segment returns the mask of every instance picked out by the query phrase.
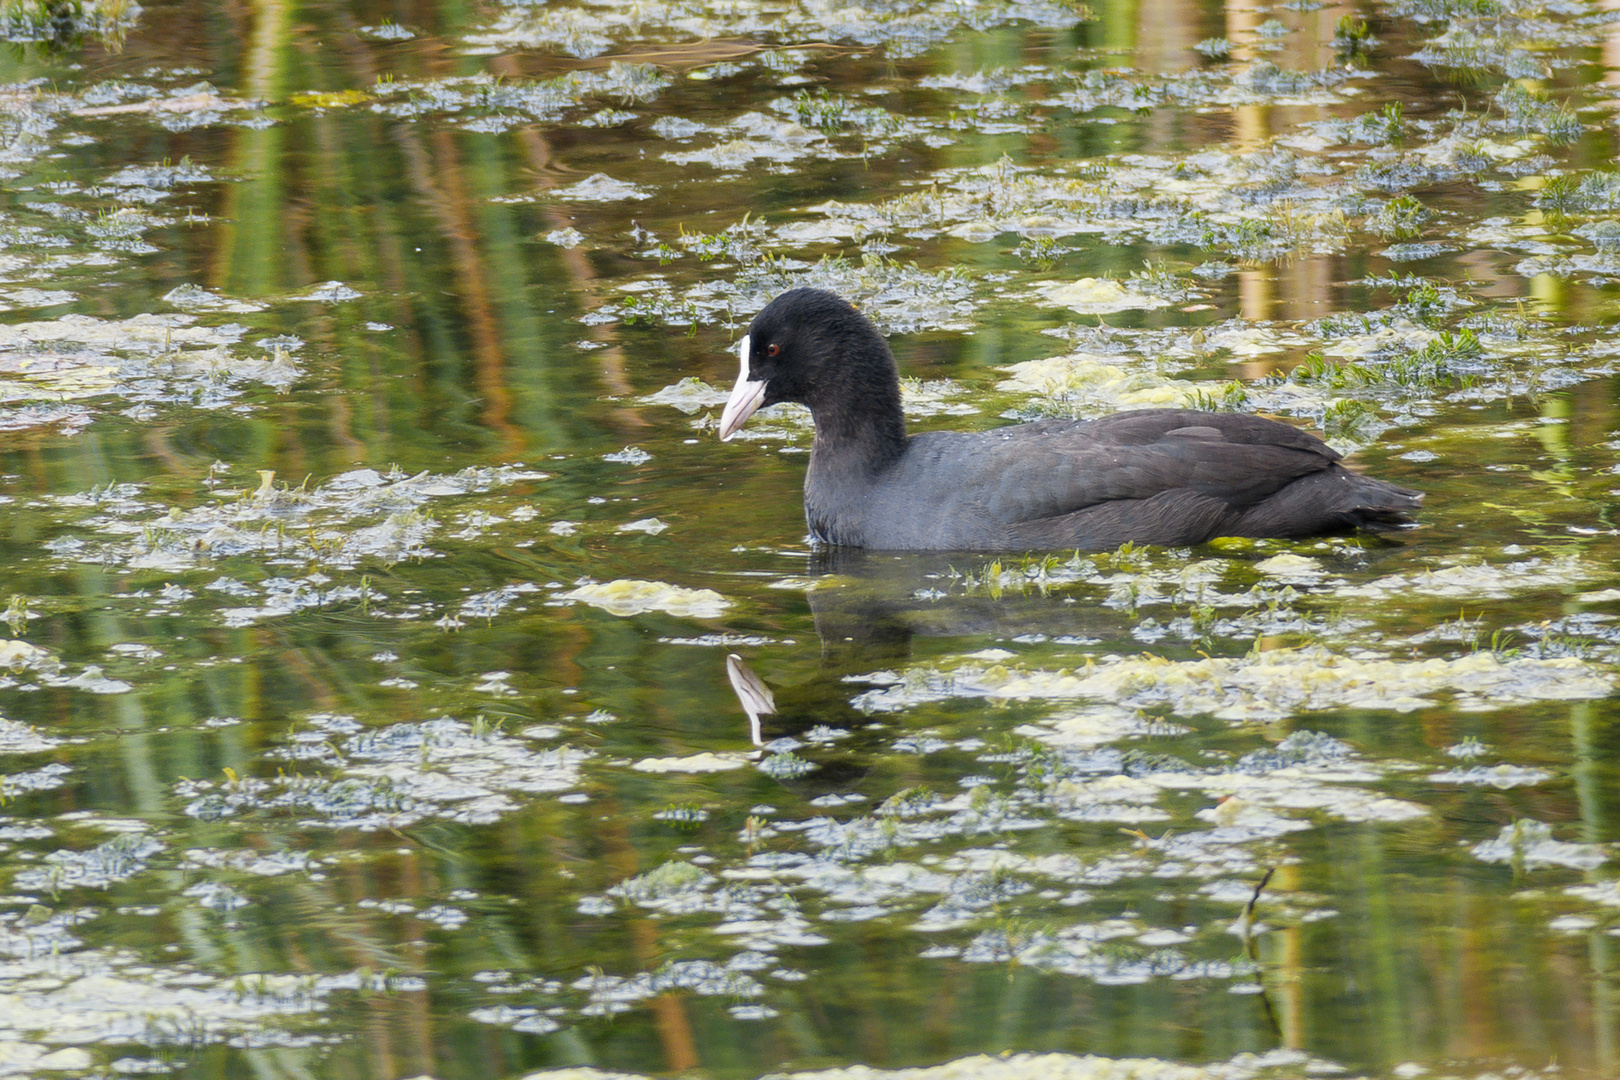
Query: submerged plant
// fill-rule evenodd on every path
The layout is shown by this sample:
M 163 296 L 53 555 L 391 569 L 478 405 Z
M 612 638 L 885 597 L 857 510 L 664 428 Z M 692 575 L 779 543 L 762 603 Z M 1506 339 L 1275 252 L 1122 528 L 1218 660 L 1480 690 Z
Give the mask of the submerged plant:
M 1501 0 L 1395 0 L 1390 6 L 1395 14 L 1420 22 L 1441 23 L 1460 18 L 1493 16 L 1502 12 Z
M 1620 172 L 1593 171 L 1582 174 L 1565 173 L 1551 178 L 1535 196 L 1536 204 L 1545 210 L 1561 213 L 1586 213 L 1620 209 Z
M 1424 324 L 1435 322 L 1447 309 L 1446 299 L 1439 289 L 1431 283 L 1425 282 L 1409 290 L 1404 301 L 1397 306 L 1409 314 L 1416 321 Z
M 1444 331 L 1421 348 L 1401 354 L 1387 362 L 1385 369 L 1395 381 L 1408 386 L 1430 386 L 1462 373 L 1458 370 L 1469 361 L 1477 360 L 1483 356 L 1483 348 L 1476 334 L 1471 330 L 1465 328 L 1453 333 Z
M 85 39 L 95 39 L 115 49 L 121 47 L 125 33 L 134 23 L 134 14 L 130 0 L 4 0 L 0 5 L 0 36 L 9 41 L 36 43 L 55 49 L 76 45 Z
M 1484 356 L 1483 346 L 1472 330 L 1464 328 L 1455 332 L 1443 331 L 1419 348 L 1405 349 L 1390 355 L 1371 357 L 1360 363 L 1330 360 L 1320 352 L 1311 352 L 1289 375 L 1293 381 L 1311 383 L 1330 389 L 1381 388 L 1400 388 L 1410 390 L 1427 390 L 1455 380 L 1467 382 L 1474 377 L 1467 369 Z
M 906 817 L 925 812 L 940 802 L 940 796 L 927 785 L 918 785 L 903 789 L 890 796 L 879 805 L 876 812 L 880 817 Z
M 1358 139 L 1376 145 L 1400 145 L 1406 137 L 1406 126 L 1404 118 L 1404 106 L 1399 101 L 1386 104 L 1380 111 L 1357 116 L 1352 130 Z
M 698 829 L 708 818 L 708 812 L 696 803 L 683 803 L 670 805 L 653 815 L 654 819 L 665 822 L 679 830 L 690 831 Z
M 10 628 L 13 637 L 20 637 L 30 615 L 28 608 L 28 598 L 21 594 L 13 595 L 4 613 L 0 617 Z
M 795 779 L 815 770 L 820 766 L 790 751 L 783 751 L 769 756 L 762 760 L 758 767 L 760 771 L 777 780 Z
M 1335 32 L 1332 44 L 1342 55 L 1364 54 L 1370 45 L 1376 43 L 1366 20 L 1354 15 L 1347 14 L 1341 16 L 1335 25 Z
M 1057 258 L 1067 250 L 1053 237 L 1044 235 L 1027 238 L 1014 250 L 1014 254 L 1021 260 L 1032 263 L 1042 270 L 1049 270 L 1055 265 Z
M 1324 408 L 1321 425 L 1325 435 L 1332 441 L 1359 443 L 1372 441 L 1387 426 L 1380 418 L 1377 409 L 1369 403 L 1353 399 L 1339 399 L 1330 403 Z
M 1273 205 L 1264 217 L 1244 217 L 1234 222 L 1213 222 L 1205 224 L 1200 239 L 1201 245 L 1248 262 L 1263 262 L 1306 251 L 1338 250 L 1349 240 L 1349 225 L 1343 213 L 1337 209 L 1322 211 L 1305 208 L 1284 200 Z
M 627 879 L 611 891 L 633 901 L 656 899 L 692 890 L 700 887 L 711 877 L 707 872 L 689 862 L 675 859 L 641 875 Z
M 1402 194 L 1386 202 L 1367 222 L 1368 229 L 1378 235 L 1398 239 L 1408 239 L 1418 234 L 1421 224 L 1429 217 L 1429 213 L 1420 201 L 1408 194 Z
M 1219 384 L 1209 384 L 1193 391 L 1186 399 L 1186 408 L 1207 411 L 1224 411 L 1237 412 L 1244 411 L 1248 402 L 1248 387 L 1237 379 Z
M 1290 372 L 1289 377 L 1292 381 L 1314 383 L 1329 389 L 1342 389 L 1372 385 L 1377 382 L 1377 377 L 1370 368 L 1344 361 L 1329 360 L 1321 351 L 1312 351 Z
M 1524 81 L 1514 80 L 1504 85 L 1494 98 L 1494 103 L 1505 115 L 1513 129 L 1522 134 L 1540 133 L 1555 145 L 1565 145 L 1577 141 L 1585 129 L 1572 110 L 1564 103 L 1553 101 L 1545 91 L 1527 86 Z
M 791 107 L 796 120 L 804 127 L 827 132 L 841 131 L 849 121 L 851 106 L 847 99 L 830 95 L 824 87 L 815 92 L 799 91 L 792 100 Z

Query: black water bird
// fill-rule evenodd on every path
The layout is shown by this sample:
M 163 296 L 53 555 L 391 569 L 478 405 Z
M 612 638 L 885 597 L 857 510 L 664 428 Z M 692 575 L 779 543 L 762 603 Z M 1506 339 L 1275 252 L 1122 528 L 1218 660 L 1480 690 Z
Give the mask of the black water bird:
M 1089 421 L 1062 419 L 1026 423 L 983 432 L 934 432 L 906 435 L 896 363 L 881 333 L 846 301 L 828 291 L 800 287 L 778 296 L 755 317 L 741 343 L 739 376 L 721 416 L 719 438 L 729 441 L 757 409 L 781 402 L 800 402 L 811 410 L 816 431 L 804 487 L 805 515 L 813 538 L 823 543 L 884 550 L 984 551 L 1108 550 L 1129 542 L 1174 546 L 1191 545 L 1222 536 L 1301 537 L 1363 529 L 1381 531 L 1408 524 L 1423 495 L 1344 468 L 1337 453 L 1315 436 L 1279 421 L 1243 414 L 1161 409 L 1124 412 Z

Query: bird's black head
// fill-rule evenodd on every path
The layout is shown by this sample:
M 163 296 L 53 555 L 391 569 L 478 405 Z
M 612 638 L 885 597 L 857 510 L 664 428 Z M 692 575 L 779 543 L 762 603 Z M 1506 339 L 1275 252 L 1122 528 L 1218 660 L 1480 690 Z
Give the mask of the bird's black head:
M 779 295 L 754 318 L 741 344 L 741 371 L 719 427 L 722 440 L 730 439 L 756 409 L 781 402 L 799 402 L 811 408 L 819 431 L 869 423 L 875 418 L 891 416 L 903 436 L 896 365 L 885 341 L 873 325 L 842 298 L 826 290 L 799 288 Z

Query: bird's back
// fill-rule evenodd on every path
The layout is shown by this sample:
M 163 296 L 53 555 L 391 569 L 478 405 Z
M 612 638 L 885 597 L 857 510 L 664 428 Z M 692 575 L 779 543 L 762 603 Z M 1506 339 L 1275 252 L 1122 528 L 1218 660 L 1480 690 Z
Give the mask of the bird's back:
M 1194 544 L 1220 535 L 1297 536 L 1398 523 L 1419 504 L 1419 494 L 1354 473 L 1337 464 L 1339 455 L 1310 434 L 1280 422 L 1243 414 L 1144 409 L 1090 421 L 1052 420 L 978 433 L 944 432 L 912 436 L 899 460 L 873 475 L 819 446 L 806 479 L 806 511 L 813 533 L 830 542 L 884 549 L 995 550 L 1075 548 L 1107 550 L 1128 541 L 1167 545 Z

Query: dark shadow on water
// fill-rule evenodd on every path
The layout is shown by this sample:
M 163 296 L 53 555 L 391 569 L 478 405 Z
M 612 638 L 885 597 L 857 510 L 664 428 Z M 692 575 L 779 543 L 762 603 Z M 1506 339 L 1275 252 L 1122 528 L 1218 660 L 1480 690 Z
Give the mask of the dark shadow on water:
M 824 668 L 844 674 L 846 668 L 871 668 L 911 658 L 914 638 L 1007 638 L 1036 634 L 1106 641 L 1127 635 L 1134 618 L 1118 612 L 1087 606 L 1033 589 L 1022 593 L 985 591 L 975 595 L 946 594 L 964 571 L 977 569 L 992 560 L 988 556 L 959 553 L 891 554 L 844 548 L 825 548 L 809 559 L 809 572 L 827 579 L 827 585 L 809 591 L 809 600 L 821 644 Z
M 1008 640 L 1035 635 L 1073 646 L 1110 645 L 1131 650 L 1141 647 L 1131 636 L 1142 617 L 1133 610 L 1100 606 L 1084 582 L 1041 583 L 1038 579 L 966 592 L 960 587 L 965 574 L 982 574 L 987 565 L 998 562 L 1009 571 L 1024 562 L 1020 558 L 979 553 L 883 553 L 850 548 L 822 548 L 809 556 L 806 574 L 826 582 L 808 593 L 821 646 L 823 667 L 841 675 L 910 659 L 918 639 Z M 1369 565 L 1406 551 L 1413 532 L 1387 536 L 1364 535 L 1360 547 L 1346 550 L 1364 573 Z M 1332 559 L 1318 555 L 1332 572 L 1339 570 Z
M 850 703 L 869 675 L 914 664 L 921 645 L 958 639 L 972 644 L 1037 635 L 1079 648 L 1128 638 L 1137 615 L 1077 601 L 1067 588 L 1055 592 L 999 590 L 964 595 L 960 583 L 965 570 L 979 571 L 987 557 L 960 553 L 892 554 L 829 547 L 810 554 L 805 571 L 816 584 L 806 592 L 818 639 L 816 659 L 801 657 L 798 669 L 813 668 L 808 675 L 782 683 L 762 677 L 748 653 L 727 656 L 725 673 L 752 728 L 755 745 L 769 745 L 773 739 L 794 738 L 815 727 L 826 726 L 858 731 L 871 722 Z

